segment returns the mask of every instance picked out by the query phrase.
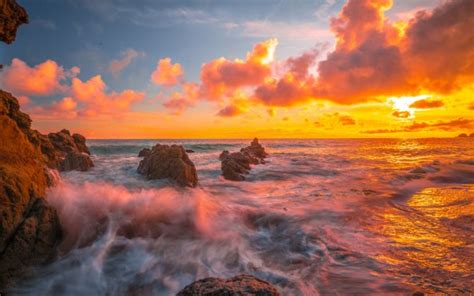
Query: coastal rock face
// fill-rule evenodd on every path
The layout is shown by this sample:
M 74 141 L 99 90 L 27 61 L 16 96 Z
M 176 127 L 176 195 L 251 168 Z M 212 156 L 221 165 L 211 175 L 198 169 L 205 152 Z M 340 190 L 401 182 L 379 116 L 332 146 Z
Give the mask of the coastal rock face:
M 196 187 L 198 180 L 196 170 L 193 162 L 189 158 L 182 146 L 174 145 L 169 146 L 157 144 L 152 149 L 149 155 L 145 156 L 145 158 L 140 161 L 137 171 L 148 179 L 160 179 L 169 178 L 174 180 L 181 186 Z
M 46 166 L 43 156 L 39 147 L 30 141 L 30 137 L 34 137 L 36 133 L 30 129 L 31 120 L 28 115 L 20 111 L 18 101 L 8 93 L 0 90 L 0 226 L 0 290 L 8 285 L 27 266 L 43 262 L 54 255 L 56 245 L 61 238 L 61 229 L 55 209 L 49 206 L 44 199 L 48 178 L 45 170 Z
M 143 148 L 142 151 L 141 149 L 138 155 L 138 157 L 144 157 L 148 156 L 151 152 L 151 149 L 147 148 Z
M 194 296 L 198 295 L 215 296 L 221 295 L 232 296 L 248 296 L 252 295 L 265 296 L 279 296 L 280 294 L 276 288 L 267 282 L 250 275 L 243 274 L 226 280 L 218 278 L 207 278 L 193 282 L 178 293 L 177 296 Z
M 17 29 L 20 25 L 28 23 L 28 15 L 25 9 L 18 4 L 15 0 L 0 0 L 0 40 L 8 44 L 12 43 L 15 40 Z
M 85 137 L 79 134 L 71 134 L 68 130 L 64 129 L 56 133 L 52 133 L 48 134 L 47 139 L 41 136 L 40 136 L 40 143 L 43 154 L 47 156 L 47 161 L 50 167 L 58 169 L 62 171 L 68 171 L 73 170 L 86 171 L 94 166 L 92 161 L 90 158 L 90 152 L 87 146 Z
M 221 161 L 221 168 L 223 177 L 228 180 L 235 181 L 245 181 L 245 175 L 249 173 L 250 169 L 251 169 L 250 164 L 262 164 L 266 161 L 263 160 L 268 156 L 263 146 L 259 143 L 256 137 L 251 143 L 251 145 L 244 148 L 242 148 L 240 152 L 229 153 L 228 151 L 224 151 L 220 154 L 219 158 Z

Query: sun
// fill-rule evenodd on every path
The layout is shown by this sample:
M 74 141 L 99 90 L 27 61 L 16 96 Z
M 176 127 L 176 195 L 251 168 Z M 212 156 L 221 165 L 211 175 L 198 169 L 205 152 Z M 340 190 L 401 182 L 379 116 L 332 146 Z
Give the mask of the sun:
M 431 95 L 420 95 L 418 96 L 412 96 L 392 97 L 388 98 L 387 102 L 391 105 L 394 110 L 401 112 L 407 112 L 409 113 L 411 118 L 414 117 L 415 113 L 415 109 L 410 107 L 415 101 L 426 99 L 431 97 Z

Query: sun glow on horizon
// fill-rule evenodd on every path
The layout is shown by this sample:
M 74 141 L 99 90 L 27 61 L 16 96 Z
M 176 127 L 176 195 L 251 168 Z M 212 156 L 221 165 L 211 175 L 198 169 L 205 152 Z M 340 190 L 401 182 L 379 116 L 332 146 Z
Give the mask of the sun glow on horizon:
M 433 97 L 430 95 L 419 95 L 417 96 L 409 96 L 395 97 L 391 97 L 387 100 L 394 110 L 398 111 L 399 112 L 407 112 L 411 115 L 408 117 L 414 117 L 416 108 L 409 107 L 417 101 L 427 99 Z

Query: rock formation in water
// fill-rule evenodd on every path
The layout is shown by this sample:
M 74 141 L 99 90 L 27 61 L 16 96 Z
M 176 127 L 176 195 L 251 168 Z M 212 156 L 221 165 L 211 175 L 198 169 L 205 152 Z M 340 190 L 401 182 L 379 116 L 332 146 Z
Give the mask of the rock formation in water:
M 139 151 L 138 157 L 145 157 L 147 156 L 151 153 L 151 149 L 147 148 L 143 148 L 143 149 Z
M 245 175 L 249 173 L 250 169 L 251 169 L 250 164 L 262 164 L 266 161 L 263 160 L 269 155 L 265 151 L 264 147 L 259 143 L 256 137 L 251 143 L 251 145 L 241 149 L 240 152 L 229 153 L 228 151 L 224 151 L 220 154 L 219 158 L 221 161 L 221 168 L 223 177 L 228 180 L 235 181 L 241 181 L 245 180 Z
M 12 43 L 15 40 L 17 29 L 20 25 L 28 23 L 28 15 L 25 9 L 18 4 L 15 0 L 0 0 L 0 40 L 8 44 Z
M 64 129 L 56 133 L 49 133 L 47 137 L 51 145 L 49 145 L 47 139 L 43 139 L 41 147 L 43 152 L 48 158 L 48 162 L 52 168 L 56 168 L 62 171 L 68 171 L 73 170 L 86 171 L 94 166 L 92 161 L 90 158 L 90 152 L 85 143 L 86 141 L 85 137 L 79 134 L 71 134 L 68 130 Z
M 39 133 L 30 129 L 31 120 L 28 115 L 20 111 L 18 101 L 8 93 L 0 90 L 0 243 L 0 292 L 28 266 L 41 263 L 55 255 L 55 248 L 61 237 L 61 229 L 55 209 L 48 205 L 44 198 L 46 188 L 48 184 L 48 176 L 46 170 L 46 163 L 38 142 L 33 142 L 32 139 L 37 139 Z
M 243 274 L 238 276 L 237 276 L 230 279 L 208 278 L 196 281 L 187 286 L 176 295 L 179 296 L 190 296 L 203 295 L 212 296 L 216 295 L 237 296 L 249 296 L 253 295 L 264 296 L 279 296 L 280 294 L 276 288 L 267 282 L 250 275 Z
M 149 155 L 145 156 L 143 160 L 140 161 L 137 171 L 148 179 L 162 179 L 167 178 L 175 180 L 179 186 L 183 186 L 196 187 L 198 180 L 195 165 L 189 158 L 183 147 L 178 145 L 170 145 L 172 146 L 156 144 L 152 149 Z
M 464 138 L 469 136 L 465 133 L 462 133 L 457 136 L 459 138 Z

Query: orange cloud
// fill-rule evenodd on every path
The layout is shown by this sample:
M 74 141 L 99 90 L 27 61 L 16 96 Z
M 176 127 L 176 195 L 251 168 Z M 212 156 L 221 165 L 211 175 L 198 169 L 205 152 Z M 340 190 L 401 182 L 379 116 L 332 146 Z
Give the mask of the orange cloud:
M 398 118 L 406 118 L 410 117 L 410 113 L 407 111 L 395 111 L 391 114 L 394 116 Z
M 364 131 L 363 133 L 372 134 L 388 133 L 411 132 L 416 132 L 426 130 L 441 130 L 448 131 L 469 130 L 474 128 L 474 119 L 467 119 L 459 118 L 452 120 L 448 121 L 428 122 L 421 122 L 419 123 L 415 122 L 411 125 L 405 126 L 399 129 L 381 129 Z
M 194 83 L 183 83 L 181 92 L 176 92 L 172 93 L 168 100 L 163 103 L 165 107 L 172 110 L 174 114 L 179 114 L 189 107 L 194 105 L 198 97 L 198 85 Z
M 256 86 L 264 82 L 265 79 L 271 75 L 271 63 L 274 57 L 274 53 L 277 43 L 277 39 L 271 39 L 254 46 L 252 52 L 248 53 L 245 61 L 237 59 L 232 61 L 222 58 L 214 60 L 202 66 L 201 73 L 201 87 L 200 92 L 202 97 L 212 100 L 219 100 L 226 96 L 229 96 L 240 87 Z
M 81 103 L 82 107 L 80 111 L 80 115 L 90 117 L 100 115 L 108 115 L 116 117 L 121 115 L 122 113 L 130 110 L 132 104 L 139 102 L 143 99 L 145 93 L 127 89 L 120 93 L 112 92 L 106 92 L 106 85 L 103 81 L 100 75 L 97 75 L 84 82 L 77 78 L 73 78 L 71 89 L 72 97 Z
M 233 104 L 225 107 L 218 112 L 217 115 L 223 117 L 232 117 L 237 116 L 243 113 L 243 109 L 242 111 L 237 105 Z
M 138 57 L 144 56 L 144 53 L 136 51 L 137 50 L 131 49 L 127 49 L 127 50 L 121 53 L 121 58 L 112 60 L 112 61 L 107 68 L 108 72 L 109 72 L 114 76 L 116 76 L 132 63 L 133 60 Z
M 65 70 L 54 61 L 49 60 L 30 68 L 26 63 L 19 59 L 14 58 L 12 61 L 11 65 L 5 68 L 0 75 L 0 81 L 2 88 L 18 96 L 22 95 L 29 96 L 46 96 L 65 91 L 67 87 L 61 83 L 69 76 L 74 76 L 78 74 L 79 68 L 75 67 L 68 71 Z
M 422 100 L 415 101 L 414 103 L 409 106 L 410 108 L 425 109 L 438 108 L 444 106 L 444 103 L 440 100 L 436 100 L 430 101 L 422 99 Z
M 474 110 L 474 102 L 470 104 L 469 108 L 470 110 Z
M 339 117 L 339 121 L 342 125 L 346 126 L 347 125 L 355 125 L 356 123 L 356 121 L 351 117 L 347 115 L 342 115 L 340 116 Z
M 151 81 L 159 85 L 168 86 L 173 86 L 179 83 L 183 77 L 184 73 L 182 67 L 179 63 L 173 64 L 172 63 L 170 58 L 160 59 L 155 70 L 151 76 Z

